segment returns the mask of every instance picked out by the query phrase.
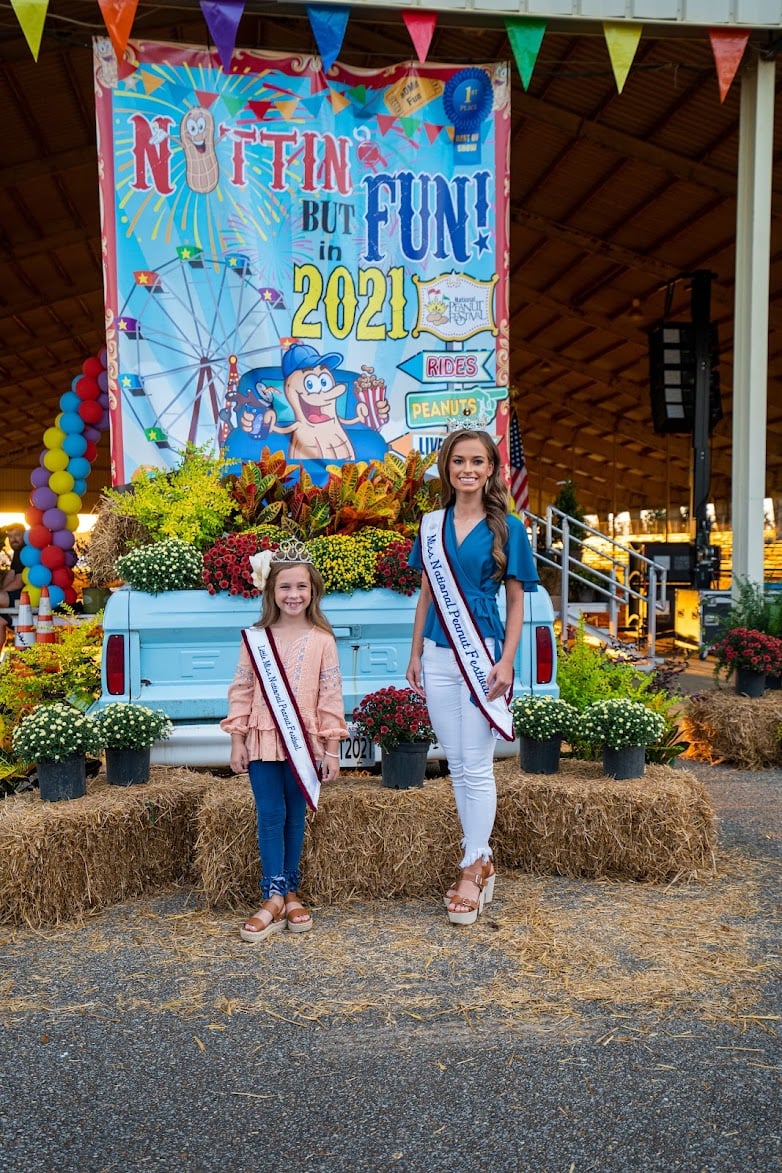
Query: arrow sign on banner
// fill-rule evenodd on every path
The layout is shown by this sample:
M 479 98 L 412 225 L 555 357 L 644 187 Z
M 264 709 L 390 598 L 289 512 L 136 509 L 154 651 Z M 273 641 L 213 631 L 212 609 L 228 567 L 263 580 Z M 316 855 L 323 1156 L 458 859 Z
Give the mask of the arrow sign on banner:
M 488 364 L 494 357 L 494 352 L 487 350 L 450 352 L 439 350 L 437 351 L 423 351 L 411 356 L 398 365 L 398 369 L 403 371 L 422 384 L 429 384 L 449 382 L 494 383 L 494 375 L 488 371 Z

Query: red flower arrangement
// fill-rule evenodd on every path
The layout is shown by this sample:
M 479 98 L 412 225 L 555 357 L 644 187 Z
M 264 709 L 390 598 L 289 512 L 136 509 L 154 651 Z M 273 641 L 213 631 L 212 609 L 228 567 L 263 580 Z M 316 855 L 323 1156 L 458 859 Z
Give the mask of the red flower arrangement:
M 407 538 L 401 538 L 397 541 L 390 542 L 378 555 L 375 566 L 375 585 L 409 596 L 419 589 L 421 584 L 421 572 L 407 564 L 413 542 Z
M 352 718 L 358 732 L 366 736 L 386 750 L 391 749 L 402 743 L 417 742 L 433 743 L 436 739 L 425 701 L 411 690 L 387 687 L 366 695 L 353 711 Z
M 226 535 L 203 553 L 203 582 L 210 594 L 226 591 L 231 594 L 246 597 L 258 597 L 260 593 L 252 581 L 252 568 L 249 561 L 250 557 L 260 551 L 274 548 L 278 544 L 271 541 L 267 535 L 260 535 L 253 533 L 238 533 Z
M 726 676 L 730 677 L 735 669 L 747 670 L 763 674 L 775 674 L 782 671 L 782 640 L 754 629 L 739 627 L 728 630 L 713 646 L 712 651 L 717 661 L 717 672 L 722 668 L 726 670 Z

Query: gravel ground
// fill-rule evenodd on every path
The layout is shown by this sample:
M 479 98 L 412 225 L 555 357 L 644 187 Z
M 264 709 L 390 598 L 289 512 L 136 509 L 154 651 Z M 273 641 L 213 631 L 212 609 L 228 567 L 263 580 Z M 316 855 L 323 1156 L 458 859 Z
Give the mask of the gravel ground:
M 434 904 L 400 902 L 318 909 L 316 931 L 247 948 L 237 939 L 236 918 L 201 910 L 197 895 L 180 890 L 101 913 L 83 925 L 49 934 L 0 929 L 0 1170 L 185 1170 L 320 1170 L 499 1171 L 764 1171 L 779 1166 L 782 1132 L 778 899 L 782 838 L 779 814 L 782 771 L 752 773 L 687 763 L 708 784 L 721 820 L 717 875 L 695 884 L 669 887 L 502 874 L 493 905 L 474 929 L 452 929 Z

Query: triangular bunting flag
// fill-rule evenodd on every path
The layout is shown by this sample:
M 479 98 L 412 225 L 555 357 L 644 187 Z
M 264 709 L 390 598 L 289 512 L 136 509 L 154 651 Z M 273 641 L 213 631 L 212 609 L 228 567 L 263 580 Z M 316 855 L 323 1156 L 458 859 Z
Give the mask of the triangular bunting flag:
M 122 62 L 134 19 L 138 0 L 97 0 L 114 49 L 115 54 L 118 62 Z
M 716 64 L 720 94 L 720 102 L 724 101 L 741 62 L 749 36 L 749 31 L 739 32 L 727 29 L 710 29 L 709 35 Z
M 166 83 L 164 78 L 149 71 L 141 70 L 140 75 L 141 81 L 146 95 L 151 95 L 162 85 Z
M 322 71 L 327 74 L 341 51 L 350 11 L 348 7 L 331 7 L 307 6 L 307 12 L 312 30 L 322 61 Z
M 546 22 L 538 19 L 506 18 L 505 25 L 510 44 L 525 91 L 529 84 L 546 29 Z
M 418 118 L 411 116 L 404 116 L 399 118 L 399 122 L 406 136 L 412 138 L 418 130 L 421 124 L 420 120 Z
M 377 114 L 377 123 L 381 133 L 384 136 L 396 122 L 396 116 L 392 115 L 387 115 Z
M 200 0 L 201 9 L 211 37 L 217 49 L 224 73 L 230 72 L 232 55 L 235 47 L 238 28 L 245 6 L 245 0 Z
M 322 106 L 324 98 L 323 92 L 307 98 L 299 98 L 299 104 L 309 113 L 311 117 L 316 117 Z
M 616 83 L 618 92 L 621 93 L 634 58 L 642 32 L 642 25 L 628 22 L 621 23 L 603 23 L 603 30 Z
M 430 144 L 433 144 L 443 129 L 442 125 L 424 122 L 423 127 Z
M 350 100 L 342 93 L 331 89 L 328 95 L 328 99 L 335 114 L 339 113 L 351 105 Z
M 425 63 L 437 22 L 437 17 L 436 13 L 417 11 L 403 12 L 403 18 L 420 63 Z
M 231 117 L 235 118 L 239 113 L 247 104 L 244 97 L 222 94 L 221 97 L 226 109 Z
M 49 0 L 12 0 L 12 6 L 34 59 L 37 63 Z
M 204 91 L 196 89 L 194 92 L 198 101 L 199 105 L 209 110 L 216 100 L 218 96 L 215 92 L 209 91 Z

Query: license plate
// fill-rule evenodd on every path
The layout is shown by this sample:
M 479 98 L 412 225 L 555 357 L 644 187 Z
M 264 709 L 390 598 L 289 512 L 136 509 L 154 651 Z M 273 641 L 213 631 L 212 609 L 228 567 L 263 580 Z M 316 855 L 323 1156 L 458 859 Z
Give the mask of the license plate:
M 370 738 L 353 731 L 349 724 L 349 736 L 340 742 L 340 767 L 366 767 L 375 764 L 376 758 L 376 747 Z

